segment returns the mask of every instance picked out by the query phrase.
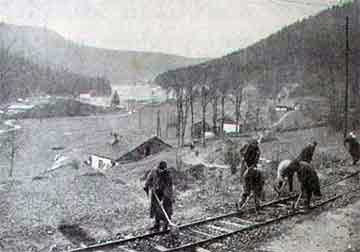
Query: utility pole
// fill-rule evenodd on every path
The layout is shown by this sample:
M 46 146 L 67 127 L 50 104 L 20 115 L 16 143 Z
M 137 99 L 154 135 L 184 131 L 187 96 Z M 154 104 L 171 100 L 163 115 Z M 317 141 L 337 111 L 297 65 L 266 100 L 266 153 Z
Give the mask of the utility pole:
M 154 92 L 155 91 L 151 90 L 151 134 L 155 133 L 154 132 Z
M 170 110 L 171 107 L 169 103 L 169 95 L 167 92 L 166 97 L 166 105 L 165 107 L 167 112 L 166 113 L 166 119 L 165 134 L 166 139 L 168 139 L 169 135 L 168 137 L 169 122 L 169 118 Z
M 206 93 L 206 89 L 204 86 L 201 88 L 202 104 L 202 145 L 205 149 L 206 145 L 206 140 L 205 136 L 206 128 L 206 102 L 207 104 L 206 98 L 207 100 Z
M 168 135 L 169 123 L 169 113 L 166 113 L 166 122 L 165 135 L 166 139 L 168 139 Z M 168 110 L 169 112 L 169 109 Z
M 258 131 L 259 126 L 259 122 L 260 108 L 257 108 L 256 111 L 256 122 L 255 131 Z
M 12 177 L 13 176 L 14 164 L 15 156 L 16 152 L 15 139 L 15 130 L 13 130 L 11 134 L 11 140 L 9 141 L 11 141 L 10 145 L 11 143 L 10 160 L 10 164 L 9 177 Z
M 157 113 L 157 128 L 156 135 L 159 137 L 161 137 L 161 127 L 160 122 L 161 124 L 160 119 L 160 110 L 158 110 Z
M 138 120 L 139 124 L 139 129 L 143 128 L 142 127 L 142 110 L 139 106 L 139 111 L 138 109 L 139 113 L 139 122 Z
M 347 15 L 346 20 L 346 41 L 345 60 L 346 74 L 345 93 L 345 97 L 344 116 L 344 138 L 346 138 L 348 129 L 348 95 L 349 77 L 349 18 Z

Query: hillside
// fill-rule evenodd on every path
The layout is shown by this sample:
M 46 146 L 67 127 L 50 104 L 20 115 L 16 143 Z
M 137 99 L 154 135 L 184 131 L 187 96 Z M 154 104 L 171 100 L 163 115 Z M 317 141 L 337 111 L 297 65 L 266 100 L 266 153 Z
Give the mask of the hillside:
M 136 81 L 151 80 L 157 75 L 168 70 L 200 63 L 205 59 L 195 59 L 160 53 L 155 53 L 102 49 L 78 44 L 71 41 L 67 40 L 59 34 L 53 31 L 47 29 L 27 26 L 19 26 L 2 23 L 0 25 L 0 34 L 2 47 L 11 45 L 11 50 L 24 56 L 28 59 L 40 64 L 52 65 L 53 67 L 69 69 L 71 71 L 89 76 L 105 76 L 110 80 L 112 84 L 132 84 Z
M 274 99 L 283 86 L 293 82 L 300 85 L 292 92 L 293 97 L 308 95 L 319 95 L 323 96 L 338 95 L 344 85 L 345 79 L 345 24 L 346 16 L 349 16 L 350 68 L 350 79 L 353 90 L 351 97 L 353 101 L 359 94 L 360 50 L 360 2 L 356 2 L 341 6 L 335 6 L 322 12 L 315 16 L 304 19 L 286 27 L 249 47 L 234 52 L 221 58 L 212 60 L 199 65 L 168 72 L 157 76 L 156 82 L 164 86 L 168 85 L 174 79 L 195 85 L 206 83 L 212 85 L 222 85 L 226 83 L 234 86 L 251 84 L 258 87 L 263 96 Z M 201 78 L 194 78 L 194 76 L 204 76 Z
M 54 95 L 76 96 L 80 93 L 88 92 L 93 89 L 97 95 L 110 95 L 111 93 L 110 81 L 102 77 L 89 77 L 71 72 L 65 69 L 61 69 L 55 70 L 48 67 L 38 65 L 20 56 L 14 54 L 9 51 L 8 48 L 0 48 L 0 104 L 6 103 L 21 98 L 36 96 L 43 94 Z

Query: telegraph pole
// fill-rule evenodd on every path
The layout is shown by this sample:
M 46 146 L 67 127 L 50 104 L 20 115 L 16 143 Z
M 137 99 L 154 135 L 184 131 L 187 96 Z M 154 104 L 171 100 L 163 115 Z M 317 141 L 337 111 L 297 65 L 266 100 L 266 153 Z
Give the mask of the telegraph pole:
M 139 129 L 143 128 L 142 127 L 142 108 L 139 107 L 138 112 L 139 117 L 138 118 Z
M 161 127 L 160 114 L 160 110 L 158 110 L 157 113 L 157 128 L 156 135 L 159 137 L 161 137 Z
M 345 97 L 344 116 L 344 138 L 346 138 L 348 129 L 348 97 L 349 79 L 349 18 L 347 15 L 346 20 L 346 41 L 345 60 L 346 74 L 345 93 Z

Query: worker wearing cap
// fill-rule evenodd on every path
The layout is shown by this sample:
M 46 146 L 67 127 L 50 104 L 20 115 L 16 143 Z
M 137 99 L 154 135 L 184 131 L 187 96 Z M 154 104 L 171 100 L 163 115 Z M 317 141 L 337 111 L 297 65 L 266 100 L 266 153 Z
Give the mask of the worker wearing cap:
M 242 153 L 247 167 L 256 166 L 258 163 L 260 156 L 260 149 L 257 140 L 253 140 L 249 143 L 245 145 L 241 148 L 240 153 Z
M 158 231 L 160 230 L 160 223 L 163 222 L 164 224 L 163 229 L 166 230 L 168 226 L 168 223 L 164 214 L 156 199 L 154 194 L 156 194 L 169 218 L 170 220 L 173 213 L 172 205 L 174 201 L 173 192 L 173 184 L 171 176 L 169 171 L 167 168 L 167 164 L 165 161 L 161 161 L 158 166 L 158 167 L 152 170 L 147 177 L 144 189 L 147 195 L 151 192 L 150 217 L 151 218 L 155 218 L 155 223 L 151 230 Z
M 257 211 L 260 207 L 259 203 L 259 199 L 260 199 L 264 200 L 265 196 L 264 191 L 265 178 L 263 172 L 260 170 L 255 168 L 255 166 L 250 166 L 244 173 L 244 177 L 243 192 L 241 196 L 240 202 L 236 205 L 239 210 L 240 210 L 248 200 L 251 194 L 252 194 L 254 198 L 255 208 Z
M 360 158 L 360 145 L 358 141 L 354 132 L 350 132 L 348 137 L 345 138 L 344 143 L 344 144 L 352 157 L 353 161 L 353 165 L 357 165 L 356 164 Z
M 304 161 L 308 163 L 311 163 L 313 158 L 314 153 L 317 145 L 317 142 L 315 141 L 311 143 L 310 143 L 302 149 L 301 154 L 300 152 L 299 156 L 295 159 L 299 161 Z

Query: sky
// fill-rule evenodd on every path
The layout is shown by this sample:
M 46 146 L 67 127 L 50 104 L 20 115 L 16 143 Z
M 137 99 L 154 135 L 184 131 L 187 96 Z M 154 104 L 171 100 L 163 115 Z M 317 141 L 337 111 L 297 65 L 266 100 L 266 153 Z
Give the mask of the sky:
M 247 46 L 267 36 L 283 27 L 307 16 L 315 14 L 341 0 L 0 0 L 0 17 L 3 22 L 15 24 L 46 27 L 59 33 L 66 38 L 79 43 L 98 47 L 124 50 L 151 51 L 181 55 L 189 57 L 218 57 Z

